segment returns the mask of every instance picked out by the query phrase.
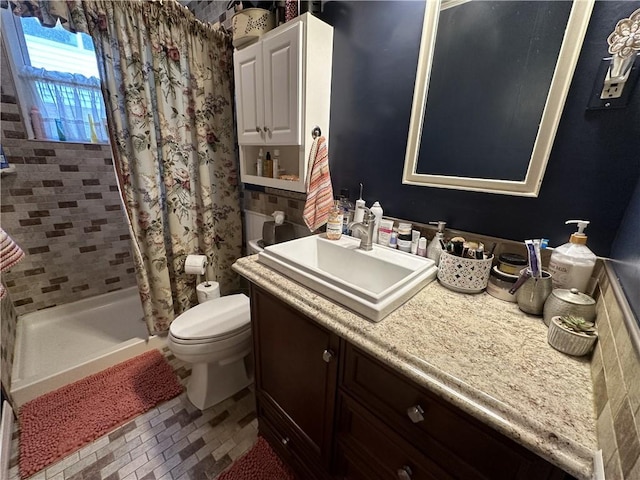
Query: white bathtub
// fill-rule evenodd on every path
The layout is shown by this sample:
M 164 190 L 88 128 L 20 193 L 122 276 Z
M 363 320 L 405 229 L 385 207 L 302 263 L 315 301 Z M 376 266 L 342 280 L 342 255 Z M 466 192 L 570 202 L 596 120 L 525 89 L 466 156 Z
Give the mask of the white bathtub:
M 11 394 L 16 405 L 19 406 L 32 399 L 154 348 L 161 348 L 167 343 L 164 337 L 148 335 L 136 286 L 35 312 L 18 317 L 17 334 L 11 388 Z

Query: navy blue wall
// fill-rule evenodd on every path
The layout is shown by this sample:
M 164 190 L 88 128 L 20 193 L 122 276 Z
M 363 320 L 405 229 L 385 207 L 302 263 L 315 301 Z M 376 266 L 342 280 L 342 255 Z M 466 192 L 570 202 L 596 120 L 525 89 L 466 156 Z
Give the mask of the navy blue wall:
M 638 322 L 640 325 L 640 249 L 639 245 L 640 233 L 640 180 L 636 187 L 635 191 L 613 244 L 611 255 L 614 261 L 614 267 L 627 298 Z
M 365 184 L 364 197 L 368 205 L 380 200 L 386 215 L 422 222 L 445 219 L 450 227 L 516 240 L 547 237 L 553 247 L 566 242 L 574 227 L 564 225 L 565 220 L 578 218 L 591 220 L 588 245 L 598 255 L 607 256 L 640 176 L 640 93 L 637 88 L 627 109 L 607 111 L 585 111 L 601 58 L 608 56 L 606 39 L 619 19 L 627 16 L 639 6 L 640 2 L 597 2 L 595 7 L 539 196 L 528 198 L 403 185 L 401 181 L 424 8 L 421 1 L 327 2 L 319 17 L 335 27 L 331 112 L 330 161 L 334 189 L 349 188 L 354 198 L 360 181 Z

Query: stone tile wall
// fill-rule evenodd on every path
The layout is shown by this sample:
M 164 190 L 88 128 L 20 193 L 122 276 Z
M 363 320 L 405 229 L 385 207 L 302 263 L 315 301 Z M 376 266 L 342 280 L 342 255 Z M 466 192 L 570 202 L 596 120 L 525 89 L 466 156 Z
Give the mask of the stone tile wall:
M 287 220 L 295 224 L 301 225 L 305 225 L 302 215 L 306 198 L 305 194 L 295 192 L 291 192 L 267 187 L 264 192 L 249 190 L 244 190 L 243 195 L 243 209 L 265 214 L 270 215 L 276 210 L 284 211 Z
M 16 336 L 17 320 L 17 313 L 14 307 L 9 293 L 1 300 L 0 307 L 0 382 L 6 395 L 10 395 L 10 387 L 11 383 L 14 354 L 14 348 Z
M 221 15 L 225 13 L 228 0 L 193 0 L 187 1 L 184 0 L 179 3 L 187 6 L 194 14 L 198 19 L 205 22 L 214 23 L 219 20 Z
M 3 275 L 18 315 L 127 287 L 136 285 L 134 269 L 131 256 L 129 232 L 119 194 L 109 145 L 54 142 L 28 139 L 3 44 L 1 71 L 1 141 L 6 156 L 16 171 L 1 178 L 0 207 L 2 226 L 26 253 L 25 259 Z M 7 350 L 13 352 L 12 345 L 7 345 Z
M 591 364 L 597 422 L 597 432 L 599 444 L 602 449 L 607 480 L 628 479 L 640 479 L 640 355 L 630 340 L 631 334 L 624 319 L 625 310 L 619 302 L 610 279 L 617 281 L 611 270 L 603 267 L 598 276 L 599 283 L 596 291 L 597 303 L 597 323 L 599 339 L 594 352 Z

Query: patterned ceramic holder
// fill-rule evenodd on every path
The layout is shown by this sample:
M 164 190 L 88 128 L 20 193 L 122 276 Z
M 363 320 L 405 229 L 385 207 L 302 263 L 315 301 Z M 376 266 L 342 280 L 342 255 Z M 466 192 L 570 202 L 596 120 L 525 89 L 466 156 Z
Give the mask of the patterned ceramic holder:
M 456 256 L 444 251 L 443 251 L 440 258 L 437 277 L 442 285 L 452 290 L 464 293 L 481 293 L 487 286 L 492 266 L 493 256 L 480 260 Z

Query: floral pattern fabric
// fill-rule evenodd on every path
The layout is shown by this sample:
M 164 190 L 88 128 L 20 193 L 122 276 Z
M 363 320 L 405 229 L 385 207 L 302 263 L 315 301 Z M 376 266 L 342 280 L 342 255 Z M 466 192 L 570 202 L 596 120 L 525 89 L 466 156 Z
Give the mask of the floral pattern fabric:
M 77 0 L 42 2 L 25 2 L 11 2 L 14 9 L 31 7 L 25 15 L 60 19 L 65 27 L 89 33 L 93 38 L 102 80 L 116 170 L 129 219 L 139 288 L 149 332 L 156 333 L 167 331 L 172 320 L 197 302 L 195 276 L 184 274 L 184 263 L 188 254 L 205 254 L 209 260 L 208 279 L 220 282 L 221 294 L 238 289 L 238 279 L 230 266 L 241 254 L 242 234 L 233 117 L 232 45 L 229 37 L 200 22 L 184 7 L 173 0 L 166 1 L 131 0 L 127 1 L 93 0 Z
M 241 226 L 232 105 L 232 48 L 229 38 L 196 21 L 187 10 L 176 3 L 96 1 L 82 2 L 96 24 L 92 28 L 110 117 L 116 166 L 133 234 L 139 286 L 149 328 L 152 333 L 166 331 L 174 317 L 196 304 L 195 277 L 184 274 L 184 264 L 188 254 L 205 254 L 209 261 L 208 278 L 219 282 L 223 294 L 239 287 L 230 266 L 241 254 Z

